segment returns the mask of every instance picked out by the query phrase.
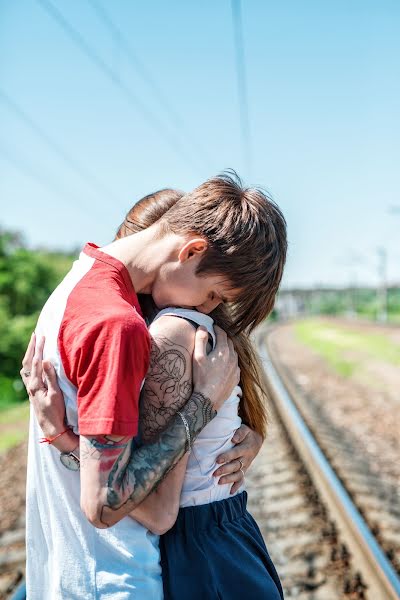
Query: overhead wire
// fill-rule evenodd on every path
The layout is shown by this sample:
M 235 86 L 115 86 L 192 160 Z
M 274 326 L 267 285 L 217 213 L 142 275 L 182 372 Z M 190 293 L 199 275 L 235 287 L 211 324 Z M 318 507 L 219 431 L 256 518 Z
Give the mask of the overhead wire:
M 29 115 L 10 95 L 0 88 L 0 101 L 24 123 L 29 128 L 57 155 L 68 165 L 70 169 L 79 175 L 86 183 L 90 187 L 95 191 L 96 195 L 101 194 L 109 199 L 113 196 L 112 192 L 105 187 L 97 178 L 97 177 L 81 165 L 74 156 L 70 154 Z
M 63 15 L 49 0 L 35 0 L 47 13 L 64 31 L 73 42 L 87 57 L 113 84 L 125 97 L 132 106 L 143 116 L 147 123 L 158 135 L 162 135 L 163 138 L 179 157 L 190 164 L 197 174 L 200 167 L 190 157 L 180 141 L 172 132 L 167 130 L 162 122 L 132 91 L 116 74 L 112 68 L 103 60 L 87 42 L 84 37 Z
M 114 41 L 123 51 L 132 69 L 137 72 L 148 86 L 152 92 L 153 96 L 168 116 L 180 135 L 183 135 L 182 130 L 186 128 L 183 120 L 172 105 L 148 69 L 133 50 L 131 45 L 123 34 L 121 30 L 98 0 L 86 0 L 93 10 L 108 30 Z M 209 157 L 198 141 L 191 134 L 190 139 L 190 147 L 195 150 L 202 159 L 205 166 L 209 169 L 210 167 Z
M 76 198 L 68 191 L 63 188 L 60 188 L 51 181 L 48 176 L 36 171 L 30 163 L 26 159 L 12 153 L 1 144 L 0 145 L 0 158 L 6 161 L 10 164 L 23 175 L 30 178 L 41 186 L 49 191 L 57 197 L 65 197 L 69 203 L 72 201 L 76 207 L 88 216 L 92 217 L 92 213 L 87 207 L 83 205 L 80 199 Z
M 247 87 L 246 70 L 244 49 L 242 17 L 241 4 L 241 0 L 231 0 L 232 13 L 234 36 L 235 58 L 239 107 L 241 135 L 243 161 L 246 168 L 248 177 L 252 176 L 253 163 L 250 125 L 248 104 Z

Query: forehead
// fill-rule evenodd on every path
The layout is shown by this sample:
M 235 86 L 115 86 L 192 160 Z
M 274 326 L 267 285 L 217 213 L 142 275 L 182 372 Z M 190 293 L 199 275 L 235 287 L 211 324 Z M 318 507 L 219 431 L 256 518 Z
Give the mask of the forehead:
M 240 288 L 235 288 L 230 280 L 224 275 L 214 274 L 210 274 L 206 276 L 209 284 L 216 289 L 213 290 L 223 295 L 224 299 L 229 302 L 234 302 L 239 296 L 243 290 Z

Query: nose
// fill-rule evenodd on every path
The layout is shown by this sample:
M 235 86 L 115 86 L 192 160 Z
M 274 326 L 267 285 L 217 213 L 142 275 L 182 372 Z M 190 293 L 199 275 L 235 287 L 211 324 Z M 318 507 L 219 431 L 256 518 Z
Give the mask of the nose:
M 201 305 L 196 307 L 198 311 L 205 314 L 209 314 L 210 313 L 222 303 L 222 300 L 219 298 L 214 298 L 213 300 L 209 299 Z

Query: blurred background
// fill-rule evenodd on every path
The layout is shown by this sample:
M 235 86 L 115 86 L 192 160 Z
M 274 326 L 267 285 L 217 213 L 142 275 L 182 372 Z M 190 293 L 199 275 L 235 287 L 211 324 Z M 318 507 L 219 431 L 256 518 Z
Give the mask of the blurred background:
M 25 438 L 28 407 L 19 377 L 20 361 L 42 305 L 87 240 L 101 245 L 110 241 L 129 208 L 144 195 L 167 186 L 189 191 L 224 168 L 234 168 L 246 184 L 263 186 L 282 209 L 288 222 L 289 252 L 287 267 L 272 318 L 283 326 L 276 347 L 302 386 L 331 381 L 335 393 L 350 394 L 365 388 L 365 398 L 378 394 L 391 416 L 399 398 L 400 335 L 397 326 L 400 321 L 400 77 L 400 4 L 395 0 L 358 0 L 269 2 L 260 0 L 184 2 L 180 0 L 136 2 L 125 0 L 0 0 L 0 452 L 8 451 Z

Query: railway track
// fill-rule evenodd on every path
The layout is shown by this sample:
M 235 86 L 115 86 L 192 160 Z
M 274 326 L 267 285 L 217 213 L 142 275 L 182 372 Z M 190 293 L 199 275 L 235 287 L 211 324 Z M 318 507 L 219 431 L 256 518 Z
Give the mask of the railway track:
M 379 505 L 372 501 L 371 513 L 366 509 L 368 505 L 364 495 L 371 495 L 374 482 L 365 475 L 361 458 L 354 456 L 352 461 L 347 460 L 342 464 L 338 461 L 341 445 L 326 423 L 324 428 L 310 411 L 303 416 L 298 408 L 310 406 L 299 395 L 299 391 L 290 376 L 278 362 L 275 353 L 273 360 L 268 353 L 269 336 L 266 332 L 259 334 L 257 342 L 269 383 L 271 398 L 276 412 L 296 455 L 306 471 L 318 502 L 322 504 L 326 519 L 331 523 L 343 552 L 347 557 L 348 570 L 339 576 L 345 584 L 337 589 L 337 595 L 322 595 L 329 599 L 347 597 L 349 593 L 355 598 L 368 598 L 368 600 L 388 600 L 400 598 L 400 580 L 396 569 L 399 557 L 396 551 L 396 525 L 399 529 L 399 516 L 396 512 L 400 506 L 391 505 L 391 513 L 384 512 L 379 520 Z M 359 509 L 353 501 L 354 487 L 350 494 L 343 482 L 348 482 L 352 477 L 357 487 L 362 490 L 362 502 Z M 380 546 L 382 519 L 387 527 L 391 525 L 393 533 L 390 546 L 386 545 Z M 369 515 L 374 516 L 373 527 L 369 527 L 367 523 Z M 317 430 L 318 442 L 312 433 L 312 429 Z M 267 538 L 273 546 L 273 538 L 267 534 Z M 279 563 L 279 556 L 274 556 L 275 562 Z M 281 575 L 284 580 L 286 575 L 281 569 Z M 337 547 L 333 552 L 336 557 L 338 553 Z M 392 499 L 397 497 L 392 489 Z M 273 447 L 268 443 L 270 453 Z M 334 462 L 334 469 L 329 458 Z M 383 501 L 381 508 L 386 505 Z
M 316 427 L 311 413 L 304 415 L 307 425 L 296 407 L 306 405 L 299 396 L 299 391 L 290 376 L 276 360 L 272 361 L 268 353 L 268 340 L 264 332 L 258 337 L 258 345 L 268 377 L 272 402 L 270 430 L 268 440 L 246 477 L 249 494 L 249 507 L 259 524 L 284 586 L 286 600 L 389 600 L 400 598 L 400 583 L 396 570 L 396 557 L 392 546 L 382 548 L 378 545 L 383 527 L 379 514 L 379 506 L 373 503 L 374 526 L 371 531 L 364 519 L 367 513 L 365 503 L 358 510 L 344 485 L 350 476 L 356 486 L 367 494 L 376 481 L 364 477 L 362 460 L 355 455 L 345 478 L 337 478 L 337 458 L 339 442 L 329 427 L 318 425 L 319 435 L 318 443 L 309 430 Z M 10 598 L 21 600 L 25 597 L 23 583 L 24 564 L 23 515 L 15 520 L 11 530 L 0 537 L 0 579 L 3 583 L 0 599 Z M 394 513 L 390 519 L 385 512 L 386 524 L 391 524 L 394 532 L 399 525 L 400 519 Z M 328 458 L 335 464 L 333 470 Z

